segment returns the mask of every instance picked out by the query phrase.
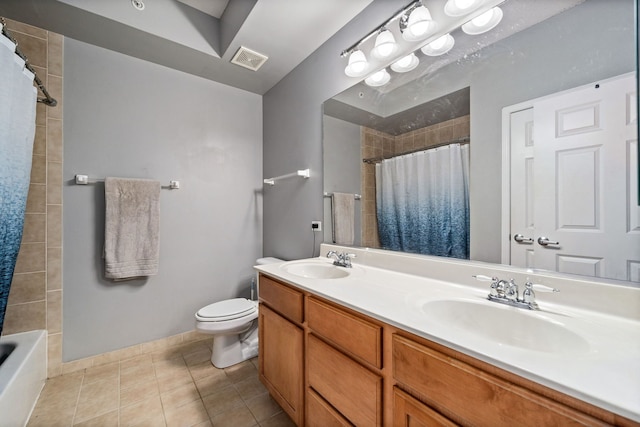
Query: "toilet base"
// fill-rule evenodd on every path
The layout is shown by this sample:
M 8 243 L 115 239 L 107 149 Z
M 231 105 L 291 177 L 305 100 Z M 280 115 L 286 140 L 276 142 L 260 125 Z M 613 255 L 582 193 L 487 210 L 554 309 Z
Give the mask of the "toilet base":
M 258 342 L 257 329 L 256 325 L 252 325 L 252 329 L 242 334 L 240 340 L 238 334 L 222 335 L 218 335 L 214 336 L 213 343 L 211 361 L 214 366 L 218 368 L 225 368 L 242 362 L 258 355 Z

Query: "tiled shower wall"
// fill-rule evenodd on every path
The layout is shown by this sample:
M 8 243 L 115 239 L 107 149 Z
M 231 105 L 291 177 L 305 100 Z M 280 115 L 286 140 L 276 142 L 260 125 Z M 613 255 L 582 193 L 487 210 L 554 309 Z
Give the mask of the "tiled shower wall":
M 57 107 L 48 107 L 41 103 L 37 104 L 36 126 L 30 186 L 27 202 L 23 237 L 10 292 L 3 331 L 3 335 L 45 328 L 48 332 L 48 376 L 53 377 L 62 373 L 62 178 L 63 145 L 62 122 L 63 105 L 62 98 L 63 70 L 63 36 L 11 20 L 7 20 L 7 28 L 18 43 L 19 49 L 24 53 L 49 92 L 58 102 Z
M 415 150 L 426 149 L 439 144 L 465 137 L 470 136 L 470 116 L 468 115 L 395 136 L 365 127 L 361 127 L 361 153 L 362 159 L 377 157 L 388 157 L 400 155 Z M 362 247 L 380 248 L 377 223 L 375 200 L 376 196 L 375 177 L 375 165 L 362 162 L 361 167 L 362 197 L 361 220 L 362 228 L 361 233 Z

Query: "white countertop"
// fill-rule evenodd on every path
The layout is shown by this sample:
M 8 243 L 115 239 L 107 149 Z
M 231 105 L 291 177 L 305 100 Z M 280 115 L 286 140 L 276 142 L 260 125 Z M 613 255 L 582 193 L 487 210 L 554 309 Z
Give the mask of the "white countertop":
M 462 285 L 412 274 L 408 274 L 355 263 L 348 277 L 336 279 L 311 279 L 288 273 L 283 267 L 289 264 L 306 262 L 330 264 L 331 260 L 323 257 L 284 263 L 255 266 L 256 270 L 276 277 L 285 282 L 417 335 L 441 344 L 551 388 L 633 420 L 640 422 L 640 321 L 636 318 L 624 317 L 587 309 L 539 300 L 541 311 L 529 311 L 486 301 L 490 283 L 483 283 L 479 286 Z M 559 351 L 543 351 L 500 343 L 462 328 L 429 318 L 425 304 L 440 300 L 463 300 L 471 303 L 490 304 L 497 309 L 521 311 L 524 316 L 540 316 L 583 338 L 581 348 L 566 348 Z M 495 328 L 507 334 L 527 334 L 510 324 L 496 324 Z

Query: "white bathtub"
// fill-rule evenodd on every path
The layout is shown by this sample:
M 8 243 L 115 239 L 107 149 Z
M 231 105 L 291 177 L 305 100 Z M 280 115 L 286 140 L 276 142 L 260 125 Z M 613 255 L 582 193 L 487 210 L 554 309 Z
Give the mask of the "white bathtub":
M 0 337 L 0 394 L 0 426 L 25 426 L 35 405 L 46 380 L 46 330 L 37 330 L 4 336 Z

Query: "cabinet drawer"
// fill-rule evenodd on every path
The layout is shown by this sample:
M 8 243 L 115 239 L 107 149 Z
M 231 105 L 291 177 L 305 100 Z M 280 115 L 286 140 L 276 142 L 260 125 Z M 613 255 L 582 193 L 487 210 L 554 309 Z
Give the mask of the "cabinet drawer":
M 394 387 L 393 414 L 393 423 L 394 427 L 455 427 L 457 425 L 414 398 L 398 389 Z
M 309 297 L 307 307 L 307 320 L 309 328 L 348 352 L 377 368 L 381 368 L 381 346 L 382 328 L 372 323 L 343 311 L 316 299 Z
M 400 383 L 419 393 L 426 403 L 462 425 L 517 426 L 532 425 L 536 426 L 557 425 L 567 426 L 578 425 L 607 425 L 596 419 L 518 386 L 404 337 L 393 335 L 393 376 Z
M 295 322 L 299 323 L 303 322 L 303 293 L 274 280 L 267 276 L 261 274 L 259 277 L 259 299 L 285 317 Z
M 307 418 L 306 427 L 351 427 L 353 425 L 328 404 L 325 400 L 311 389 L 308 389 L 307 398 L 307 409 L 306 414 Z
M 360 426 L 380 426 L 382 421 L 382 378 L 375 374 L 311 334 L 308 334 L 307 346 L 308 382 L 312 388 L 353 424 Z

